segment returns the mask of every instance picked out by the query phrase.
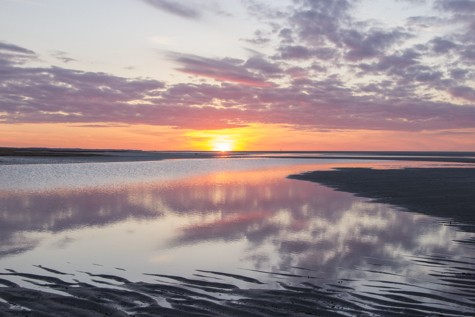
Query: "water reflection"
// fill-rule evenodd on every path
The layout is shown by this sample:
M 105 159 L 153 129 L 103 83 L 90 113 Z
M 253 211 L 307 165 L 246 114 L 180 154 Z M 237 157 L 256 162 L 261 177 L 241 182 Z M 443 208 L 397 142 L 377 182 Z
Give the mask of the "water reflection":
M 382 204 L 370 203 L 349 194 L 334 191 L 326 187 L 282 178 L 289 170 L 284 169 L 262 172 L 223 173 L 181 181 L 179 186 L 162 190 L 161 195 L 165 204 L 178 213 L 194 212 L 193 221 L 178 228 L 177 233 L 169 240 L 168 245 L 174 247 L 190 244 L 198 246 L 211 241 L 245 240 L 247 247 L 244 257 L 254 268 L 278 271 L 288 271 L 293 268 L 313 269 L 314 274 L 320 273 L 330 278 L 349 277 L 362 274 L 353 270 L 360 267 L 367 267 L 368 259 L 382 259 L 387 270 L 398 272 L 406 269 L 406 263 L 401 261 L 401 255 L 438 254 L 456 254 L 461 251 L 452 241 L 458 237 L 469 236 L 438 225 L 434 218 L 407 212 L 401 212 Z
M 158 217 L 159 211 L 146 208 L 130 203 L 127 195 L 120 191 L 75 191 L 61 190 L 52 192 L 32 192 L 10 193 L 6 191 L 0 192 L 0 243 L 2 247 L 1 254 L 17 253 L 23 249 L 30 250 L 38 241 L 34 240 L 27 242 L 24 233 L 29 232 L 45 232 L 54 233 L 86 227 L 99 226 L 106 226 L 112 223 L 123 221 L 130 217 L 141 218 Z
M 171 262 L 180 260 L 187 269 L 208 268 L 221 257 L 232 257 L 220 270 L 229 271 L 240 267 L 277 272 L 295 272 L 328 278 L 352 278 L 363 275 L 361 268 L 368 269 L 376 262 L 387 271 L 407 276 L 418 275 L 417 268 L 407 266 L 406 257 L 421 254 L 440 254 L 455 256 L 469 252 L 452 240 L 468 238 L 469 234 L 438 225 L 433 218 L 408 212 L 399 212 L 385 205 L 366 202 L 349 194 L 337 192 L 317 184 L 287 179 L 287 175 L 300 171 L 327 168 L 332 165 L 282 166 L 236 171 L 221 171 L 198 173 L 193 176 L 130 183 L 126 182 L 118 186 L 65 186 L 75 180 L 70 179 L 60 187 L 43 191 L 36 190 L 0 190 L 0 257 L 16 254 L 20 262 L 22 254 L 31 254 L 42 242 L 45 236 L 34 236 L 32 232 L 44 232 L 52 241 L 47 252 L 81 253 L 78 240 L 85 240 L 91 229 L 98 229 L 118 241 L 124 240 L 124 228 L 116 224 L 134 226 L 133 234 L 141 237 L 142 241 L 154 240 L 153 247 L 147 248 L 145 244 L 123 245 L 119 249 L 97 250 L 97 254 L 104 253 L 103 257 L 122 258 L 120 266 L 132 265 L 123 255 L 129 253 L 142 253 L 134 258 L 166 259 Z M 137 270 L 150 270 L 144 262 Z M 224 250 L 220 255 L 212 254 L 218 248 Z M 170 250 L 181 256 L 169 256 Z M 74 232 L 74 239 L 64 234 Z M 200 259 L 192 258 L 200 253 Z

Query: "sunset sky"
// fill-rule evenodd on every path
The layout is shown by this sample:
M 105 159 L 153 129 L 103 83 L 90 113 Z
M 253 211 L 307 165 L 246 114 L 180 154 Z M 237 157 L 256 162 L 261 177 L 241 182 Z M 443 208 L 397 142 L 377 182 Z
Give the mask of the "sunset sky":
M 475 150 L 475 0 L 74 0 L 0 0 L 0 146 L 25 147 L 64 147 L 163 150 Z

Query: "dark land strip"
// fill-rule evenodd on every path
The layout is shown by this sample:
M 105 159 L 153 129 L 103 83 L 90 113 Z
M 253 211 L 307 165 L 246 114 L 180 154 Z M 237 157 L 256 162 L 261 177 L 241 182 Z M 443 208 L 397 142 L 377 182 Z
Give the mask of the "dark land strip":
M 344 160 L 368 160 L 373 161 L 377 160 L 392 161 L 407 161 L 430 162 L 453 163 L 475 163 L 475 158 L 471 157 L 460 156 L 444 156 L 439 157 L 423 156 L 412 157 L 401 155 L 393 156 L 389 156 L 381 155 L 383 156 L 373 155 L 364 156 L 362 155 L 336 155 L 314 156 L 283 155 L 276 156 L 270 155 L 260 156 L 262 158 L 280 158 L 293 159 L 297 158 L 302 159 L 321 159 Z
M 60 149 L 38 148 L 10 148 L 0 147 L 0 165 L 36 164 L 75 163 L 121 162 L 144 161 L 155 161 L 167 159 L 177 159 L 206 158 L 223 157 L 221 153 L 213 152 L 159 151 L 123 150 L 96 150 L 74 149 Z
M 0 147 L 0 165 L 23 164 L 77 163 L 100 162 L 143 161 L 152 161 L 168 159 L 213 158 L 240 158 L 245 157 L 294 159 L 292 158 L 307 159 L 365 160 L 382 160 L 436 162 L 455 163 L 475 163 L 475 152 L 425 152 L 403 151 L 338 151 L 334 152 L 324 151 L 290 151 L 286 152 L 276 151 L 233 151 L 229 152 L 197 151 L 148 151 L 134 150 L 82 149 L 26 148 L 18 148 Z

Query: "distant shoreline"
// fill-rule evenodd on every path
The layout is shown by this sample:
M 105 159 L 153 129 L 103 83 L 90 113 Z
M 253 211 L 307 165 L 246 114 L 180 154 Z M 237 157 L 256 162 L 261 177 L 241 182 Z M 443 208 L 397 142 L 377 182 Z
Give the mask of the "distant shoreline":
M 414 151 L 284 151 L 242 151 L 224 152 L 202 151 L 151 151 L 129 150 L 56 149 L 44 148 L 12 148 L 0 147 L 0 165 L 39 164 L 70 163 L 107 162 L 144 161 L 153 161 L 171 159 L 214 158 L 280 158 L 291 159 L 295 158 L 312 159 L 388 160 L 423 161 L 457 163 L 475 163 L 475 152 Z
M 90 163 L 113 162 L 154 161 L 169 159 L 211 158 L 221 156 L 221 153 L 213 152 L 162 152 L 131 150 L 95 150 L 73 149 L 54 149 L 32 148 L 0 148 L 0 165 L 44 164 Z

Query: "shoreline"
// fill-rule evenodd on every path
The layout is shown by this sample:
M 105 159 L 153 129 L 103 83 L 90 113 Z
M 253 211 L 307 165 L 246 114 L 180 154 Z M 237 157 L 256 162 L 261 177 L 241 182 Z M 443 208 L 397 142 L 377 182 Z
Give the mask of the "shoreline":
M 348 192 L 358 196 L 368 198 L 376 202 L 385 203 L 401 207 L 408 211 L 449 219 L 448 224 L 457 226 L 466 231 L 475 232 L 475 168 L 468 167 L 466 168 L 415 168 L 393 169 L 345 168 L 326 171 L 313 171 L 289 176 L 287 178 L 316 182 L 339 191 Z
M 99 163 L 122 162 L 157 161 L 169 159 L 185 159 L 208 158 L 222 157 L 222 153 L 216 152 L 159 152 L 132 150 L 93 150 L 71 149 L 50 149 L 6 148 L 0 148 L 0 166 L 5 165 L 42 164 L 59 164 L 82 163 Z

